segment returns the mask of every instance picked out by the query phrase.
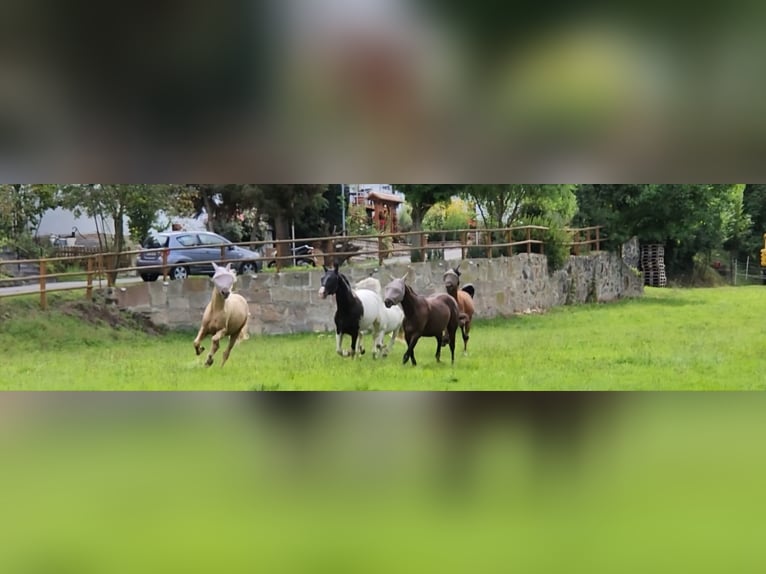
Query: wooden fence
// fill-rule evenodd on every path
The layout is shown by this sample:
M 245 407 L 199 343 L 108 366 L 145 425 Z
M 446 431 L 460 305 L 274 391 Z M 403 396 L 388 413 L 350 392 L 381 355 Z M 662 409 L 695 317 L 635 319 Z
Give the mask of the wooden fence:
M 517 253 L 545 253 L 544 237 L 549 228 L 540 226 L 522 226 L 509 228 L 487 229 L 467 229 L 448 232 L 420 231 L 357 236 L 336 236 L 265 242 L 246 242 L 220 245 L 220 258 L 214 261 L 195 261 L 195 265 L 232 262 L 227 253 L 230 246 L 237 245 L 264 253 L 269 245 L 276 246 L 275 255 L 261 261 L 265 271 L 268 261 L 274 260 L 277 273 L 295 258 L 288 252 L 291 245 L 309 244 L 316 248 L 317 264 L 325 264 L 357 258 L 377 259 L 379 265 L 393 255 L 402 254 L 421 259 L 427 254 L 450 248 L 460 251 L 461 259 L 501 256 L 511 256 Z M 119 275 L 137 276 L 141 272 L 146 272 L 148 268 L 136 266 L 133 262 L 139 253 L 158 253 L 157 265 L 151 269 L 168 281 L 170 269 L 168 258 L 170 249 L 162 248 L 121 252 L 119 259 L 114 253 L 87 253 L 75 247 L 73 253 L 50 258 L 0 261 L 0 273 L 7 266 L 29 264 L 39 266 L 39 274 L 23 277 L 0 277 L 0 298 L 4 297 L 39 293 L 41 309 L 47 309 L 47 295 L 48 291 L 84 290 L 87 298 L 92 298 L 94 283 L 106 283 L 107 287 L 113 287 Z M 592 250 L 599 251 L 601 246 L 600 227 L 567 229 L 571 239 L 567 244 L 572 254 L 578 255 Z M 49 282 L 72 281 L 80 279 L 77 285 L 55 286 Z M 36 285 L 35 289 L 13 289 L 31 280 Z M 173 247 L 173 251 L 183 251 L 200 247 Z M 56 268 L 69 268 L 79 266 L 81 270 L 57 271 Z M 448 234 L 458 237 L 458 241 L 449 242 L 445 239 Z M 72 247 L 63 247 L 63 253 Z M 355 241 L 366 246 L 354 245 Z

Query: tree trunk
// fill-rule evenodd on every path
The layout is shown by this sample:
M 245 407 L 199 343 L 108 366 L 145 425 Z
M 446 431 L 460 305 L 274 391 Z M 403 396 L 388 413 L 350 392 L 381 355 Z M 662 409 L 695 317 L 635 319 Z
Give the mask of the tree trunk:
M 283 214 L 275 215 L 275 239 L 280 240 L 289 239 L 289 229 L 287 219 Z M 280 257 L 284 257 L 288 255 L 287 243 L 277 243 L 277 255 Z M 279 261 L 279 266 L 281 267 L 289 264 L 288 260 L 283 259 Z
M 214 230 L 214 222 L 215 214 L 212 207 L 212 202 L 207 192 L 203 190 L 199 190 L 202 197 L 203 205 L 207 214 L 207 218 L 206 227 L 208 231 L 213 232 Z

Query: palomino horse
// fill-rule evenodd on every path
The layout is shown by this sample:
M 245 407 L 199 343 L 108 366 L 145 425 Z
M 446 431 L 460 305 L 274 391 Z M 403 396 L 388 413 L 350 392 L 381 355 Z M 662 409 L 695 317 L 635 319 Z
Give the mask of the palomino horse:
M 403 278 L 392 280 L 385 288 L 385 307 L 391 307 L 400 303 L 405 315 L 403 324 L 405 336 L 408 347 L 403 357 L 403 364 L 410 360 L 413 366 L 417 365 L 414 353 L 414 349 L 420 337 L 435 337 L 437 341 L 436 358 L 440 362 L 441 346 L 448 343 L 450 347 L 452 364 L 454 363 L 455 337 L 459 322 L 459 311 L 455 299 L 446 293 L 440 293 L 425 297 L 417 295 L 412 288 L 405 283 L 406 274 Z M 447 342 L 445 342 L 445 331 L 447 336 Z
M 376 349 L 382 352 L 382 356 L 388 356 L 393 348 L 397 336 L 401 329 L 404 318 L 404 313 L 400 306 L 394 306 L 389 308 L 381 304 L 380 331 L 379 337 L 375 344 Z M 383 293 L 381 284 L 379 280 L 371 276 L 358 281 L 354 286 L 356 293 L 361 289 L 366 289 L 374 292 L 378 295 L 382 303 L 383 297 Z M 387 333 L 391 333 L 389 344 L 386 346 L 384 340 Z
M 473 284 L 467 284 L 458 290 L 460 274 L 459 265 L 453 269 L 450 269 L 444 273 L 443 278 L 447 293 L 451 295 L 457 301 L 460 314 L 459 320 L 464 346 L 464 354 L 467 354 L 467 346 L 472 318 L 474 313 L 474 308 L 473 299 L 475 292 Z
M 229 264 L 225 267 L 219 266 L 213 263 L 214 273 L 212 280 L 214 285 L 211 299 L 204 311 L 201 327 L 193 343 L 198 356 L 205 350 L 200 345 L 205 336 L 212 334 L 212 347 L 204 366 L 209 366 L 213 364 L 213 357 L 219 348 L 219 342 L 224 336 L 229 336 L 228 346 L 223 355 L 221 366 L 225 364 L 233 347 L 240 341 L 249 338 L 247 325 L 249 314 L 248 304 L 244 297 L 231 291 L 236 280 L 236 273 Z
M 321 279 L 321 286 L 319 290 L 319 295 L 322 299 L 329 295 L 335 295 L 337 308 L 334 318 L 336 329 L 336 352 L 342 356 L 348 356 L 342 349 L 342 338 L 346 333 L 352 337 L 350 356 L 354 357 L 358 351 L 360 355 L 364 353 L 361 338 L 361 331 L 371 331 L 373 335 L 373 340 L 377 341 L 380 335 L 381 313 L 383 305 L 379 296 L 372 291 L 363 289 L 356 292 L 352 289 L 348 277 L 339 272 L 339 265 L 335 264 L 333 270 L 323 266 L 325 272 Z M 373 352 L 373 356 L 377 356 L 377 347 Z

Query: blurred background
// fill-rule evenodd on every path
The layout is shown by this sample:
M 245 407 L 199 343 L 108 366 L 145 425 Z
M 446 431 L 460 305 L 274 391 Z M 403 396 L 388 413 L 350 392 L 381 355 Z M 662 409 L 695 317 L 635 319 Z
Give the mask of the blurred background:
M 761 452 L 766 433 L 763 395 L 734 394 L 502 393 L 256 394 L 232 393 L 38 394 L 0 394 L 0 539 L 2 572 L 134 572 L 138 571 L 315 572 L 469 571 L 574 572 L 760 572 L 766 566 L 762 548 L 763 487 L 766 468 Z
M 254 3 L 236 0 L 215 5 L 201 2 L 136 2 L 107 8 L 80 1 L 53 3 L 35 0 L 5 3 L 0 20 L 0 172 L 6 182 L 96 181 L 131 182 L 206 181 L 288 183 L 345 180 L 436 182 L 614 183 L 619 181 L 710 182 L 763 180 L 764 138 L 764 38 L 760 25 L 766 9 L 761 2 L 590 3 L 404 0 L 285 0 Z

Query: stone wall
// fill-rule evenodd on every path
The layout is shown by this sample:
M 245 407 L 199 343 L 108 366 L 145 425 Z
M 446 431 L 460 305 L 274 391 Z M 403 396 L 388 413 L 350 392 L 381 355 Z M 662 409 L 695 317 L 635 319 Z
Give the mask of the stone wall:
M 643 282 L 617 255 L 602 252 L 586 256 L 571 256 L 564 268 L 549 275 L 546 256 L 535 254 L 519 254 L 509 258 L 464 260 L 460 266 L 462 284 L 473 283 L 476 289 L 475 304 L 478 319 L 544 310 L 560 305 L 588 302 L 605 302 L 628 297 L 637 297 L 643 295 Z M 320 299 L 318 295 L 322 270 L 308 272 L 262 273 L 255 277 L 239 276 L 237 291 L 249 301 L 251 314 L 250 329 L 251 334 L 267 334 L 326 331 L 333 330 L 334 298 Z M 119 307 L 148 315 L 154 323 L 176 328 L 198 328 L 203 311 L 211 296 L 211 283 L 206 277 L 178 281 L 143 283 L 116 290 L 115 297 Z M 400 277 L 408 272 L 408 283 L 421 295 L 443 290 L 442 276 L 447 267 L 459 261 L 392 264 L 374 273 L 384 286 L 392 276 Z M 369 275 L 371 270 L 350 267 L 343 270 L 354 282 Z

